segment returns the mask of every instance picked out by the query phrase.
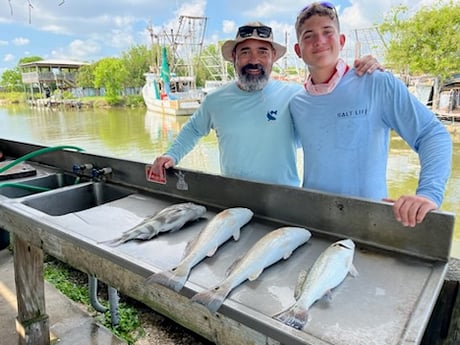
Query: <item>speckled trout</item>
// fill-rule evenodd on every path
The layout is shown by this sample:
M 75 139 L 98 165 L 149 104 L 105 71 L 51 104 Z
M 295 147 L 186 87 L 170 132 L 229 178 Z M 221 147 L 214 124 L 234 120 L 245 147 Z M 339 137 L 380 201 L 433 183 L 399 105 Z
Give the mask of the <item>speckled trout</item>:
M 330 295 L 332 289 L 340 285 L 349 272 L 353 276 L 357 276 L 358 273 L 352 263 L 354 254 L 355 245 L 351 239 L 345 239 L 334 243 L 327 248 L 316 260 L 308 272 L 302 272 L 299 277 L 298 284 L 295 290 L 295 296 L 296 302 L 288 309 L 274 316 L 274 318 L 286 324 L 299 330 L 303 328 L 308 321 L 308 310 L 319 299 L 326 295 Z
M 136 226 L 126 231 L 118 238 L 103 242 L 104 243 L 110 246 L 116 246 L 131 240 L 149 240 L 156 236 L 162 232 L 173 232 L 179 230 L 188 222 L 194 221 L 204 216 L 207 210 L 204 206 L 199 205 L 189 202 L 183 203 L 175 204 L 165 208 L 152 217 L 145 220 Z
M 176 291 L 180 291 L 184 285 L 189 275 L 192 268 L 206 257 L 210 257 L 214 255 L 218 248 L 222 244 L 232 237 L 236 242 L 239 238 L 241 229 L 245 224 L 249 222 L 253 215 L 253 213 L 250 209 L 239 207 L 223 210 L 210 220 L 210 221 L 195 239 L 189 242 L 186 248 L 184 257 L 178 265 L 170 270 L 165 271 L 149 276 L 146 280 L 147 283 L 157 283 L 168 287 Z
M 266 267 L 270 266 L 282 259 L 288 259 L 291 255 L 293 251 L 310 239 L 311 234 L 307 229 L 296 227 L 283 227 L 267 233 L 253 245 L 243 257 L 233 263 L 229 268 L 227 278 L 210 290 L 199 293 L 192 297 L 191 301 L 199 303 L 205 306 L 212 312 L 216 312 L 222 304 L 229 293 L 236 287 L 248 279 L 252 281 L 258 278 Z

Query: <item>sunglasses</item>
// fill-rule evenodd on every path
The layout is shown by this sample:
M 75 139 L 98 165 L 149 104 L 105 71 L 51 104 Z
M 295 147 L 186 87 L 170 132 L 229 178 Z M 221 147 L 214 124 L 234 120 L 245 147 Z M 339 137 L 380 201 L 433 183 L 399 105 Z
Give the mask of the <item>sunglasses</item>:
M 238 36 L 245 38 L 253 36 L 254 32 L 255 30 L 256 32 L 258 37 L 263 38 L 268 38 L 271 36 L 272 30 L 270 27 L 266 26 L 243 26 L 238 28 Z
M 316 3 L 312 3 L 303 8 L 300 12 L 301 13 L 307 10 L 314 4 L 318 4 L 329 9 L 333 10 L 335 13 L 337 18 L 337 12 L 335 7 L 332 3 L 328 2 L 318 2 Z
M 303 8 L 299 13 L 299 15 L 304 12 L 309 10 L 314 4 L 317 4 L 325 8 L 332 10 L 334 13 L 337 23 L 339 23 L 338 14 L 334 4 L 333 4 L 329 2 L 314 2 L 316 3 L 312 3 Z

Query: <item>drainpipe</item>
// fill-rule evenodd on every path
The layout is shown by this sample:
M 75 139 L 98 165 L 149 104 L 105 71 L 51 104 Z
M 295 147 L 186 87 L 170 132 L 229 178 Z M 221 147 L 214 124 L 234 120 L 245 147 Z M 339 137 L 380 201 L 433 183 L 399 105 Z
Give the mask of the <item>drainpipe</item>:
M 89 291 L 90 301 L 93 308 L 97 311 L 103 313 L 107 312 L 107 310 L 110 310 L 111 320 L 111 324 L 113 328 L 119 324 L 119 315 L 118 311 L 119 303 L 119 298 L 118 291 L 114 288 L 108 285 L 108 291 L 109 309 L 103 306 L 99 301 L 97 295 L 98 282 L 97 278 L 93 276 L 88 274 Z

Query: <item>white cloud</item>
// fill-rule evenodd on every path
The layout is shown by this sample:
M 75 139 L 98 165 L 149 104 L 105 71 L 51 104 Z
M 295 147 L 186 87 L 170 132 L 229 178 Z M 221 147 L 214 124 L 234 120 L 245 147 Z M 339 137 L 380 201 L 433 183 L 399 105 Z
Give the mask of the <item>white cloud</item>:
M 236 31 L 237 25 L 234 21 L 228 20 L 224 20 L 222 23 L 222 31 L 226 34 L 232 34 L 234 35 Z
M 183 3 L 176 12 L 176 16 L 184 15 L 191 16 L 205 16 L 206 2 L 206 0 L 196 0 L 189 3 Z
M 14 61 L 15 58 L 14 55 L 10 54 L 6 54 L 3 59 L 4 62 L 9 62 Z
M 28 45 L 30 42 L 30 40 L 26 38 L 20 37 L 16 38 L 15 37 L 12 41 L 13 44 L 17 46 L 21 46 Z
M 61 48 L 50 51 L 49 57 L 55 59 L 65 59 L 81 61 L 90 61 L 91 57 L 92 57 L 100 53 L 100 45 L 93 41 L 74 40 L 66 47 Z

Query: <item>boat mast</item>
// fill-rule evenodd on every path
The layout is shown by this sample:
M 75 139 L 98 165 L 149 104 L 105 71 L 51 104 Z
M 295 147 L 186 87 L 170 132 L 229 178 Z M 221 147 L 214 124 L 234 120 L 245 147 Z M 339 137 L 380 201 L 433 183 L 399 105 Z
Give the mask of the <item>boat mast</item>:
M 166 38 L 169 42 L 172 58 L 170 69 L 171 73 L 175 73 L 179 75 L 184 75 L 193 78 L 194 87 L 196 87 L 196 71 L 200 62 L 200 56 L 202 51 L 207 23 L 207 17 L 181 15 L 179 18 L 179 23 L 176 32 L 171 28 L 168 33 L 164 32 Z

